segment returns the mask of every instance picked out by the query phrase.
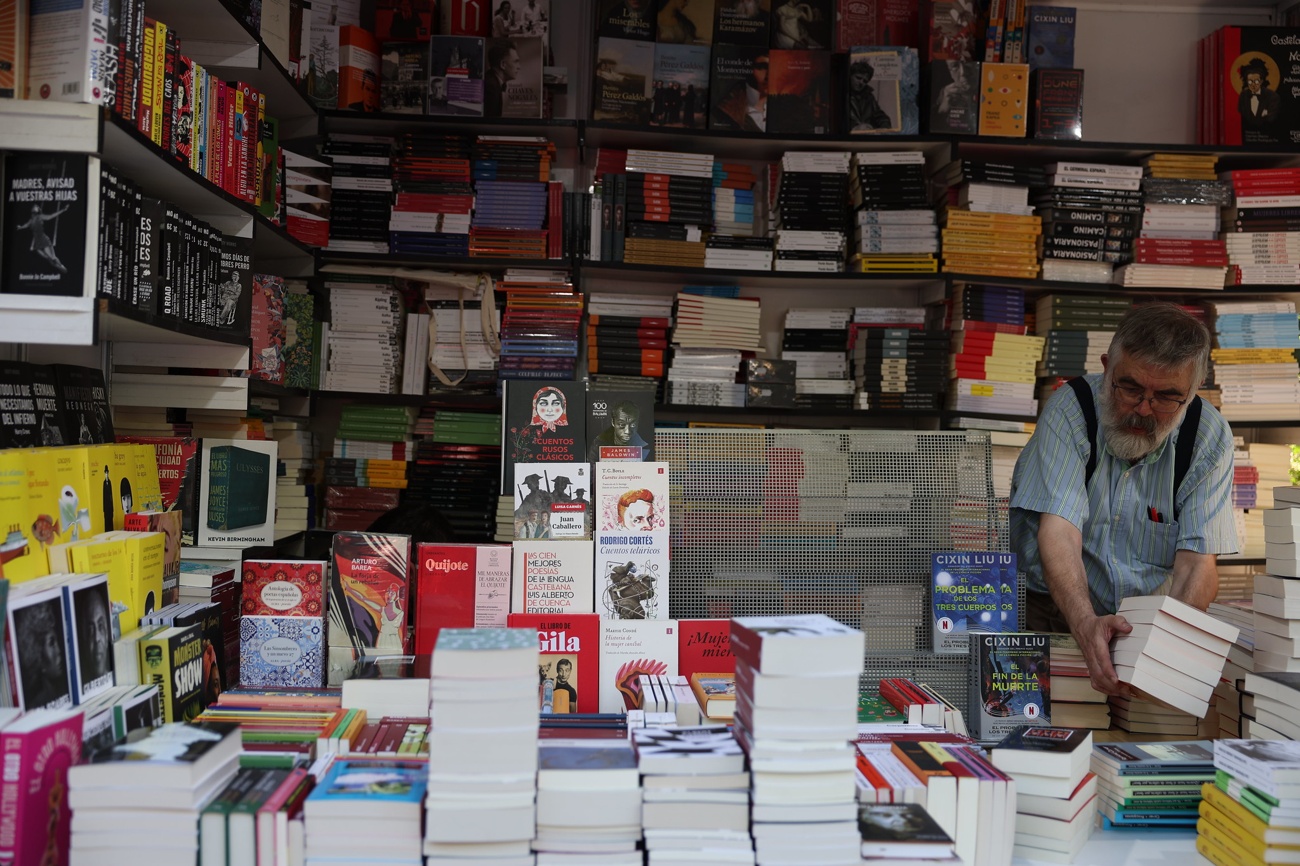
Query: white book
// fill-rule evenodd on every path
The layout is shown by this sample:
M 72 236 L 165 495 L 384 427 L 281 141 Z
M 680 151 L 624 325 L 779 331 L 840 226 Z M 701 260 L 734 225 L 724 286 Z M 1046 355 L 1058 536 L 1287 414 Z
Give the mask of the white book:
M 575 540 L 530 539 L 514 541 L 512 550 L 511 613 L 572 614 L 594 612 L 594 586 L 592 566 L 593 545 L 591 541 Z
M 666 619 L 668 615 L 669 581 L 669 466 L 663 462 L 601 462 L 595 466 L 596 611 L 604 617 L 616 619 Z
M 640 705 L 638 675 L 642 673 L 677 676 L 678 650 L 676 621 L 668 619 L 644 619 L 638 620 L 602 619 L 599 703 L 599 712 L 622 712 Z
M 79 103 L 104 104 L 104 81 L 108 68 L 108 0 L 69 0 L 61 3 L 33 3 L 30 11 L 26 98 Z

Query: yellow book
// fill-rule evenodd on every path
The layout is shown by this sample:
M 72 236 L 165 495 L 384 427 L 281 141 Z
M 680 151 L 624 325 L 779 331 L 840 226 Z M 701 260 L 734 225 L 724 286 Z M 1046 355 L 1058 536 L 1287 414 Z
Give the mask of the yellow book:
M 127 450 L 129 446 L 116 444 L 87 446 L 92 491 L 98 491 L 100 495 L 94 503 L 100 506 L 105 532 L 123 529 L 123 516 L 135 510 L 132 477 L 135 473 L 134 455 Z
M 1292 844 L 1279 844 L 1267 842 L 1263 834 L 1268 828 L 1256 817 L 1219 790 L 1220 797 L 1216 801 L 1203 799 L 1199 807 L 1201 817 L 1220 829 L 1223 833 L 1263 860 L 1268 860 L 1264 853 L 1269 850 L 1274 850 L 1300 853 L 1300 846 Z M 1225 798 L 1237 808 L 1225 809 L 1217 805 Z M 1238 820 L 1238 815 L 1245 815 L 1252 819 L 1249 823 L 1244 819 Z
M 1262 866 L 1266 862 L 1257 852 L 1255 848 L 1243 845 L 1237 838 L 1225 832 L 1221 824 L 1203 817 L 1197 821 L 1197 829 L 1198 835 L 1206 836 L 1225 850 L 1242 866 Z M 1262 852 L 1262 842 L 1258 851 Z
M 128 449 L 132 459 L 131 486 L 134 494 L 133 511 L 138 512 L 163 510 L 163 505 L 155 446 L 143 444 L 132 444 L 123 446 Z
M 1196 850 L 1217 866 L 1243 866 L 1243 862 L 1207 836 L 1198 834 L 1196 841 Z
M 121 540 L 99 537 L 68 546 L 68 555 L 74 572 L 87 573 L 104 573 L 108 575 L 109 593 L 113 614 L 117 616 L 119 624 L 118 634 L 124 634 L 138 628 L 141 612 L 130 603 L 135 596 L 129 560 Z
M 66 574 L 75 573 L 76 569 L 70 552 L 72 547 L 88 543 L 94 539 L 83 539 L 79 541 L 48 545 L 45 549 L 50 566 L 50 574 Z
M 30 525 L 35 536 L 44 545 L 90 538 L 104 531 L 102 497 L 98 491 L 92 495 L 88 449 L 85 445 L 68 447 L 39 449 L 28 452 L 29 518 L 24 525 Z
M 1026 121 L 1028 101 L 1029 68 L 1027 64 L 1007 63 L 983 63 L 981 69 L 979 136 L 988 135 L 1012 137 L 1024 137 L 1026 133 Z
M 162 129 L 163 125 L 164 93 L 166 58 L 167 25 L 161 21 L 156 21 L 154 27 L 154 59 L 153 98 L 154 108 L 151 120 L 152 124 L 150 132 L 150 137 L 154 144 L 159 146 L 163 144 Z
M 8 580 L 15 584 L 48 574 L 49 568 L 46 547 L 34 535 L 28 500 L 31 495 L 28 474 L 28 450 L 0 450 L 0 569 Z
M 134 592 L 131 611 L 137 623 L 139 618 L 161 606 L 166 554 L 166 543 L 165 534 L 161 532 L 121 532 L 114 534 L 124 545 L 133 579 L 132 586 Z

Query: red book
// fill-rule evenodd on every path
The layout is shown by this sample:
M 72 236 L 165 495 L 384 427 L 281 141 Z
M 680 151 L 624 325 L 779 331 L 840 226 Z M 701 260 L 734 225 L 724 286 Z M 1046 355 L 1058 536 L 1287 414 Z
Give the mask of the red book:
M 319 617 L 324 615 L 324 579 L 327 562 L 317 561 L 245 560 L 242 571 L 242 614 L 250 616 L 302 616 Z
M 567 702 L 569 709 L 565 712 L 596 713 L 598 709 L 601 622 L 599 614 L 591 613 L 563 615 L 510 613 L 507 622 L 510 628 L 535 628 L 539 638 L 539 705 L 545 712 L 549 696 L 551 712 L 561 712 L 560 707 Z M 565 698 L 558 697 L 563 691 Z
M 836 0 L 835 22 L 836 26 L 835 50 L 841 53 L 850 51 L 854 46 L 867 46 L 879 44 L 877 37 L 876 0 Z
M 505 626 L 509 608 L 511 569 L 511 546 L 506 544 L 423 543 L 417 546 L 417 574 L 414 613 L 415 653 L 421 655 L 432 652 L 439 632 L 444 628 L 492 628 Z
M 242 130 L 240 139 L 236 141 L 236 114 L 242 116 L 243 97 L 237 86 L 223 84 L 222 89 L 225 96 L 224 109 L 221 115 L 223 126 L 222 141 L 224 145 L 223 159 L 219 184 L 225 191 L 236 196 L 237 185 L 236 180 L 239 156 L 242 148 Z
M 725 619 L 679 619 L 678 632 L 678 673 L 688 679 L 696 672 L 735 673 L 735 658 L 730 646 L 730 621 Z
M 547 223 L 548 237 L 548 258 L 557 259 L 563 257 L 563 220 L 562 216 L 563 202 L 563 183 L 556 181 L 548 183 L 548 219 Z
M 79 711 L 38 710 L 29 713 L 0 730 L 0 753 L 3 757 L 4 772 L 0 780 L 0 863 L 25 866 L 67 866 L 69 855 L 71 813 L 68 804 L 68 771 L 81 757 L 83 718 Z

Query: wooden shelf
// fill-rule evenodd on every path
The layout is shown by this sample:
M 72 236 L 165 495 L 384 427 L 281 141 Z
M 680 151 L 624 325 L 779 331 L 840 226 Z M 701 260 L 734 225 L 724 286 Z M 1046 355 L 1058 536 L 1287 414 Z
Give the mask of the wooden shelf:
M 208 327 L 138 310 L 125 301 L 109 298 L 100 298 L 95 301 L 98 314 L 98 336 L 100 341 L 139 343 L 162 343 L 193 346 L 224 345 L 249 348 L 249 336 L 218 331 Z

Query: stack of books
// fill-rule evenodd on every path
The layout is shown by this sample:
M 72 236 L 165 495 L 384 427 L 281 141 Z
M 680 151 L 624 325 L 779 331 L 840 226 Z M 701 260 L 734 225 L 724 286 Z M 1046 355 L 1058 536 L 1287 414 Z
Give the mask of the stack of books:
M 825 409 L 848 409 L 852 407 L 853 383 L 850 379 L 847 354 L 848 326 L 852 311 L 848 308 L 792 308 L 786 311 L 782 340 L 782 360 L 795 362 L 796 403 L 802 408 Z
M 1044 176 L 1039 169 L 956 160 L 933 177 L 933 186 L 947 191 L 943 199 L 946 205 L 941 215 L 943 270 L 979 275 L 1036 278 L 1039 274 L 1038 243 L 1042 233 L 1042 221 L 1029 203 L 1029 186 L 1044 183 Z
M 736 658 L 735 734 L 749 757 L 752 776 L 752 830 L 758 863 L 808 861 L 830 864 L 855 863 L 859 856 L 860 837 L 856 821 L 855 752 L 847 743 L 855 737 L 858 687 L 865 647 L 864 635 L 821 614 L 733 618 L 730 644 Z M 805 676 L 810 668 L 820 671 L 816 679 Z
M 1040 379 L 1045 378 L 1063 381 L 1076 376 L 1104 372 L 1100 360 L 1102 354 L 1107 353 L 1114 331 L 1057 329 L 1048 331 L 1042 360 L 1039 364 L 1037 372 Z
M 1206 715 L 1210 698 L 1219 680 L 1230 647 L 1237 636 L 1237 629 L 1169 596 L 1134 596 L 1122 600 L 1117 611 L 1132 625 L 1132 632 L 1113 641 L 1112 657 L 1118 679 L 1139 690 L 1139 697 L 1148 697 L 1201 719 Z
M 674 346 L 673 359 L 667 375 L 668 391 L 668 403 L 683 405 L 744 406 L 746 394 L 745 384 L 735 382 L 743 353 L 737 349 L 690 348 Z
M 1295 197 L 1300 194 L 1300 176 L 1291 168 L 1228 171 L 1220 176 L 1231 183 L 1234 200 L 1223 212 L 1226 250 L 1230 265 L 1227 277 L 1228 284 L 1271 284 L 1292 285 L 1300 283 L 1300 210 L 1295 205 Z
M 389 253 L 389 229 L 393 188 L 392 165 L 394 142 L 392 138 L 332 134 L 326 137 L 322 152 L 329 160 L 332 167 L 329 252 Z
M 1275 508 L 1265 513 L 1265 539 L 1266 567 L 1271 574 L 1289 578 L 1300 577 L 1300 569 L 1297 565 L 1298 560 L 1296 523 L 1300 522 L 1300 488 L 1288 485 L 1272 488 L 1272 497 Z
M 1121 264 L 1130 261 L 1134 230 L 1123 209 L 1141 205 L 1141 167 L 1083 162 L 1061 162 L 1047 166 L 1049 184 L 1035 200 L 1044 210 L 1043 261 Z M 1054 279 L 1065 279 L 1054 271 Z
M 1064 727 L 1024 727 L 1010 734 L 990 750 L 991 763 L 1016 780 L 1016 816 L 1015 855 L 1027 859 L 1071 863 L 1092 833 L 1097 813 L 1096 776 L 1089 771 L 1093 745 L 1091 731 Z M 1067 792 L 1066 796 L 1051 796 Z
M 643 380 L 657 380 L 664 376 L 667 364 L 668 332 L 672 320 L 673 298 L 660 295 L 590 292 L 587 299 L 587 344 L 588 372 L 597 376 L 636 377 Z
M 675 347 L 688 348 L 733 349 L 743 351 L 755 351 L 761 348 L 760 315 L 760 301 L 754 298 L 720 297 L 684 291 L 678 293 L 672 342 Z
M 696 727 L 646 727 L 631 730 L 642 784 L 642 822 L 649 863 L 665 861 L 688 866 L 711 866 L 715 864 L 755 864 L 749 828 L 749 778 L 745 765 L 745 756 L 730 729 L 724 725 Z
M 1250 719 L 1243 712 L 1243 696 L 1246 678 L 1254 669 L 1254 659 L 1255 616 L 1250 600 L 1223 603 L 1212 603 L 1207 609 L 1207 613 L 1238 628 L 1238 637 L 1231 648 L 1219 683 L 1214 692 L 1220 738 L 1234 739 L 1247 737 L 1246 724 Z
M 417 501 L 434 505 L 455 530 L 460 541 L 487 541 L 492 537 L 497 499 L 493 482 L 500 477 L 501 446 L 500 441 L 501 417 L 499 412 L 464 412 L 427 406 L 422 408 L 414 430 L 417 441 L 414 462 L 408 466 L 408 495 Z
M 945 333 L 924 330 L 924 308 L 903 309 L 895 311 L 884 308 L 855 308 L 850 334 L 850 346 L 856 392 L 855 409 L 934 411 L 942 406 L 943 394 L 947 388 L 947 355 L 949 340 Z
M 1011 397 L 1029 388 L 1031 394 L 1036 380 L 1038 364 L 1042 358 L 1046 337 L 964 330 L 952 334 L 949 373 L 953 379 L 979 382 L 982 389 L 993 397 Z
M 776 257 L 773 268 L 778 271 L 843 272 L 848 228 L 849 153 L 786 152 L 776 170 L 776 179 L 772 185 Z
M 490 858 L 504 866 L 523 866 L 534 862 L 530 844 L 536 833 L 538 744 L 537 683 L 537 632 L 531 629 L 479 629 L 445 628 L 439 632 L 432 656 L 429 749 L 432 758 L 428 765 L 424 851 L 428 864 L 465 862 L 465 858 Z
M 1038 399 L 1041 405 L 1068 379 L 1078 375 L 1102 372 L 1100 356 L 1109 349 L 1110 340 L 1120 320 L 1132 305 L 1129 298 L 1054 293 L 1039 298 L 1035 311 L 1035 332 L 1047 338 L 1042 364 L 1038 366 Z
M 316 452 L 315 439 L 306 419 L 276 416 L 270 436 L 277 442 L 277 460 L 275 530 L 277 538 L 315 527 L 315 481 Z
M 469 240 L 469 254 L 476 257 L 545 259 L 552 252 L 547 222 L 558 228 L 559 214 L 556 189 L 549 183 L 551 165 L 557 152 L 554 143 L 543 137 L 526 137 L 479 135 L 472 148 L 471 172 L 475 188 L 475 205 Z
M 1223 740 L 1215 745 L 1215 765 L 1217 770 L 1213 784 L 1204 784 L 1198 825 L 1197 850 L 1217 866 L 1231 866 L 1242 863 L 1274 863 L 1292 860 L 1300 843 L 1300 786 L 1294 782 L 1295 771 L 1300 765 L 1300 751 L 1295 744 L 1264 740 Z
M 1234 510 L 1239 513 L 1244 510 L 1257 508 L 1259 480 L 1259 470 L 1252 462 L 1243 437 L 1234 435 L 1233 475 L 1232 480 L 1232 503 Z
M 329 295 L 330 321 L 327 328 L 323 327 L 322 390 L 347 391 L 388 394 L 397 393 L 401 385 L 402 350 L 406 313 L 401 294 L 387 281 L 368 282 L 332 279 L 324 284 Z
M 1207 740 L 1152 742 L 1117 742 L 1094 745 L 1090 769 L 1098 778 L 1099 807 L 1104 828 L 1192 827 L 1196 824 L 1202 785 L 1215 777 L 1215 744 Z
M 1248 447 L 1252 463 L 1259 469 L 1260 477 L 1257 493 L 1257 504 L 1259 509 L 1268 509 L 1274 507 L 1274 491 L 1282 487 L 1292 485 L 1291 472 L 1291 446 L 1286 444 L 1272 444 L 1252 442 Z M 1254 512 L 1262 516 L 1259 526 L 1261 535 L 1263 531 L 1263 516 L 1267 511 Z
M 1214 347 L 1211 351 L 1214 383 L 1220 392 L 1220 411 L 1227 420 L 1284 420 L 1300 416 L 1300 381 L 1297 377 L 1296 349 L 1300 347 L 1300 336 L 1297 332 L 1295 303 L 1286 301 L 1250 301 L 1246 302 L 1212 302 Z
M 635 752 L 625 730 L 613 729 L 600 738 L 562 738 L 542 740 L 538 752 L 536 837 L 533 844 L 538 864 L 591 864 L 597 866 L 641 866 L 644 854 L 637 848 L 642 836 L 642 796 Z M 534 674 L 534 703 L 536 699 L 536 678 Z
M 1289 568 L 1281 567 L 1280 561 L 1268 566 L 1268 573 L 1255 574 L 1253 608 L 1254 613 L 1253 668 L 1255 672 L 1273 671 L 1284 672 L 1300 671 L 1300 650 L 1296 641 L 1300 636 L 1300 628 L 1295 623 L 1300 620 L 1300 582 L 1284 573 L 1296 571 L 1293 561 Z M 1265 531 L 1274 533 L 1273 537 L 1285 537 L 1294 533 L 1294 527 L 1265 524 Z M 1275 512 L 1286 518 L 1300 508 L 1290 509 L 1273 509 L 1266 513 L 1266 520 Z M 1277 547 L 1294 547 L 1294 543 L 1278 542 Z
M 1230 261 L 1224 243 L 1218 235 L 1220 207 L 1231 203 L 1231 188 L 1226 182 L 1204 179 L 1214 177 L 1215 155 L 1191 156 L 1182 164 L 1188 167 L 1181 170 L 1174 168 L 1176 155 L 1167 154 L 1159 178 L 1150 174 L 1141 181 L 1145 199 L 1140 235 L 1136 243 L 1135 263 L 1143 270 L 1163 271 L 1167 265 L 1193 269 L 1210 284 L 1225 272 Z
M 425 295 L 429 308 L 431 336 L 428 359 L 420 359 L 424 364 L 432 363 L 451 379 L 460 379 L 461 388 L 482 389 L 497 382 L 498 354 L 488 342 L 488 334 L 499 335 L 501 326 L 501 311 L 492 304 L 485 311 L 480 300 L 466 300 L 430 299 Z M 442 387 L 440 379 L 433 387 Z
M 398 506 L 401 492 L 398 488 L 357 487 L 327 483 L 324 489 L 324 507 L 322 516 L 325 529 L 338 530 L 365 531 L 379 517 Z M 328 460 L 326 470 L 330 472 Z
M 853 153 L 850 180 L 850 201 L 854 210 L 853 241 L 849 270 L 866 273 L 882 273 L 935 272 L 938 265 L 939 238 L 927 185 L 924 154 L 918 151 Z
M 423 760 L 357 759 L 334 759 L 303 803 L 306 860 L 313 862 L 333 858 L 362 860 L 375 857 L 396 866 L 416 866 L 421 863 L 420 817 L 426 797 L 428 766 Z
M 706 249 L 702 231 L 712 220 L 714 159 L 712 155 L 630 149 L 627 153 L 624 174 L 604 175 L 604 185 L 613 185 L 615 192 L 615 211 L 613 228 L 614 260 L 640 264 L 705 267 Z M 625 206 L 625 224 L 618 225 L 618 205 L 621 201 Z
M 393 168 L 393 201 L 389 222 L 389 240 L 392 253 L 460 257 L 469 255 L 469 234 L 474 202 L 474 192 L 471 180 L 470 147 L 465 136 L 447 135 L 426 135 L 407 133 L 398 139 Z
M 1073 636 L 1067 633 L 1050 635 L 1051 713 L 1052 722 L 1063 727 L 1104 730 L 1110 728 L 1110 713 L 1106 694 L 1093 688 L 1085 660 Z
M 1109 698 L 1110 713 L 1115 728 L 1128 732 L 1142 739 L 1152 739 L 1160 737 L 1169 737 L 1183 739 L 1207 736 L 1214 732 L 1204 725 L 1198 716 L 1160 703 L 1136 697 L 1131 698 L 1113 696 Z
M 1296 713 L 1300 711 L 1300 691 L 1297 687 L 1299 678 L 1293 673 L 1267 671 L 1246 674 L 1243 682 L 1244 694 L 1251 696 L 1250 705 L 1253 714 L 1241 736 L 1248 739 L 1287 740 L 1300 740 L 1300 725 L 1295 722 Z
M 502 379 L 550 379 L 573 380 L 579 355 L 579 341 L 584 300 L 582 293 L 575 288 L 568 270 L 545 271 L 510 268 L 497 283 L 497 291 L 505 295 L 505 311 L 502 318 L 500 357 L 498 377 Z
M 945 316 L 932 319 L 931 328 L 945 327 L 952 332 L 952 345 L 963 346 L 967 335 L 971 334 L 973 343 L 991 344 L 995 338 L 1002 335 L 1024 339 L 1026 333 L 1024 291 L 1017 288 L 960 284 L 954 287 L 952 299 L 944 310 Z M 1013 381 L 1000 367 L 995 371 L 1003 378 L 993 379 L 985 377 L 984 355 L 965 358 L 959 366 L 956 357 L 950 358 L 947 408 L 956 411 L 1010 415 L 1035 415 L 1037 411 L 1033 381 Z M 1035 357 L 1029 364 L 1031 370 L 1038 361 Z M 1021 355 L 1026 347 L 1022 344 L 1016 354 Z M 1017 378 L 1025 379 L 1022 372 Z
M 715 162 L 713 170 L 713 229 L 706 242 L 705 267 L 714 268 L 768 271 L 772 269 L 774 243 L 772 238 L 758 236 L 757 227 L 762 216 L 762 202 L 757 200 L 755 189 L 757 176 L 751 167 L 742 163 Z

